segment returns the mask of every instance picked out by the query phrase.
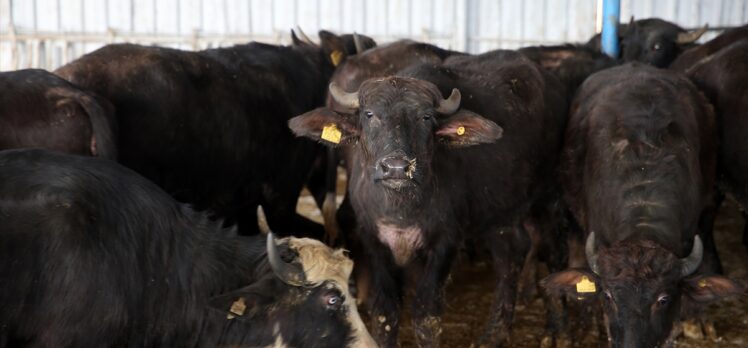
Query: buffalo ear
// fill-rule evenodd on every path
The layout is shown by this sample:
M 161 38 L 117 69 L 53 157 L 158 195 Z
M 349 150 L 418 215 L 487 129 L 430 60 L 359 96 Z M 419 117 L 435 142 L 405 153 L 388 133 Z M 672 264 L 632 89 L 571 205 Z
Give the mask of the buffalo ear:
M 320 39 L 320 45 L 325 55 L 332 65 L 336 67 L 346 59 L 348 55 L 344 40 L 340 37 L 326 30 L 322 30 L 317 33 Z
M 707 276 L 697 276 L 684 280 L 684 293 L 697 302 L 712 302 L 727 297 L 735 296 L 744 294 L 746 290 L 745 286 L 724 276 L 713 275 Z
M 324 141 L 329 145 L 347 144 L 358 138 L 359 132 L 358 126 L 354 123 L 350 116 L 342 115 L 326 107 L 321 107 L 291 119 L 288 123 L 289 127 L 296 136 L 301 137 L 306 137 L 318 141 Z
M 593 297 L 601 291 L 599 278 L 593 273 L 589 271 L 580 269 L 568 269 L 550 275 L 541 280 L 540 284 L 550 295 L 560 297 L 565 295 L 582 300 Z
M 502 137 L 503 129 L 495 123 L 479 115 L 464 109 L 458 111 L 445 119 L 441 120 L 436 133 L 437 138 L 442 142 L 452 146 L 462 147 L 483 144 L 493 143 Z

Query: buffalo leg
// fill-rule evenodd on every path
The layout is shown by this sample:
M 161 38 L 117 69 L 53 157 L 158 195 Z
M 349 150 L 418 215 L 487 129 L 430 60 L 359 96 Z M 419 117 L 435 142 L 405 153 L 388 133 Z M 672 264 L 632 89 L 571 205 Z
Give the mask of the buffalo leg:
M 494 270 L 497 281 L 490 316 L 485 330 L 480 342 L 481 346 L 493 347 L 499 346 L 508 340 L 513 317 L 517 290 L 516 285 L 526 256 L 530 247 L 530 241 L 524 229 L 520 227 L 514 228 L 500 228 L 487 235 L 487 243 L 490 247 Z
M 397 268 L 391 260 L 388 250 L 381 250 L 385 248 L 376 248 L 380 250 L 369 250 L 374 255 L 369 255 L 371 288 L 376 289 L 368 294 L 367 299 L 371 323 L 371 333 L 374 338 L 380 347 L 396 347 L 403 294 L 402 289 L 401 270 Z
M 417 345 L 421 347 L 438 347 L 440 336 L 442 332 L 441 320 L 444 298 L 444 288 L 455 253 L 455 247 L 443 246 L 434 249 L 442 252 L 432 251 L 427 258 L 425 264 L 419 266 L 417 272 L 418 276 L 414 279 L 418 279 L 417 283 L 412 285 L 415 289 L 412 304 L 412 317 Z

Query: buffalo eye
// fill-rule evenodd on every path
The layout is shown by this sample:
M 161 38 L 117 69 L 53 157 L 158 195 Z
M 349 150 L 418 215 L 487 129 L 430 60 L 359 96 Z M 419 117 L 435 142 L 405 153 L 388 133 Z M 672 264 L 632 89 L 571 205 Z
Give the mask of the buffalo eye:
M 431 115 L 427 114 L 423 116 L 423 120 L 426 121 L 430 120 L 432 117 Z
M 605 290 L 604 295 L 606 300 L 612 302 L 613 302 L 613 298 L 610 292 L 606 291 Z
M 662 49 L 662 45 L 658 42 L 659 43 L 655 43 L 652 47 L 653 50 L 658 51 Z
M 323 298 L 323 300 L 326 306 L 330 309 L 337 309 L 342 305 L 344 301 L 344 298 L 338 291 L 335 290 L 326 292 Z
M 367 118 L 371 118 L 374 114 L 372 111 L 368 110 L 367 110 L 364 112 Z
M 665 306 L 670 303 L 670 296 L 666 294 L 663 294 L 659 296 L 657 300 L 657 305 L 661 307 Z

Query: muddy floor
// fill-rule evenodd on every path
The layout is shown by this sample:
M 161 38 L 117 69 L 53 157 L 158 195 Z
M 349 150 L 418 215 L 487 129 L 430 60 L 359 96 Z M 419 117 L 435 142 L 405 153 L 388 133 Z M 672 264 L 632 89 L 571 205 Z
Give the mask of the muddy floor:
M 479 338 L 491 304 L 491 293 L 494 283 L 489 264 L 479 262 L 470 264 L 463 256 L 453 268 L 451 281 L 447 289 L 447 304 L 443 324 L 442 347 L 468 347 Z M 748 295 L 740 298 L 724 301 L 711 305 L 708 312 L 709 318 L 714 321 L 718 336 L 716 340 L 700 340 L 679 338 L 676 347 L 748 347 Z M 715 235 L 718 248 L 726 274 L 734 279 L 748 281 L 748 249 L 742 245 L 742 232 L 744 221 L 735 204 L 728 200 L 721 209 L 715 228 Z M 537 347 L 544 328 L 545 318 L 543 302 L 539 297 L 526 304 L 518 304 L 509 347 Z M 321 217 L 311 197 L 301 197 L 298 208 L 300 212 L 320 222 Z M 401 329 L 400 340 L 402 347 L 415 347 L 412 329 L 405 319 Z M 574 347 L 600 347 L 597 329 L 590 330 L 582 341 L 576 343 Z

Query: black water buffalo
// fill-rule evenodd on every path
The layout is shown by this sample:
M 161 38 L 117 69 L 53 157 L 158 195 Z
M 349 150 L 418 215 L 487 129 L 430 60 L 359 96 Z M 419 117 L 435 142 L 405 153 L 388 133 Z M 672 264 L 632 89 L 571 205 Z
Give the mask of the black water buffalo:
M 39 150 L 8 150 L 0 154 L 0 241 L 0 337 L 0 347 L 34 346 L 87 347 L 130 346 L 134 347 L 243 346 L 287 345 L 297 347 L 374 346 L 359 316 L 355 304 L 348 291 L 348 278 L 353 265 L 341 250 L 334 251 L 313 239 L 282 238 L 277 246 L 274 236 L 238 236 L 234 228 L 225 228 L 176 201 L 151 182 L 113 162 L 87 157 L 57 154 Z M 262 214 L 258 213 L 263 231 L 269 230 Z
M 646 63 L 658 67 L 667 67 L 681 53 L 692 46 L 707 30 L 707 26 L 690 32 L 675 24 L 658 18 L 641 19 L 634 21 L 632 16 L 630 23 L 618 25 L 621 60 L 628 62 L 635 61 Z M 597 34 L 588 41 L 587 46 L 599 51 L 601 44 L 601 35 Z
M 209 209 L 218 217 L 237 223 L 241 234 L 257 231 L 253 207 L 261 204 L 268 207 L 268 218 L 281 235 L 302 230 L 321 237 L 322 227 L 296 214 L 296 201 L 313 163 L 322 148 L 307 139 L 295 139 L 286 124 L 291 117 L 324 104 L 327 83 L 335 68 L 347 55 L 344 41 L 329 32 L 321 31 L 319 46 L 303 42 L 295 37 L 293 46 L 275 46 L 255 42 L 244 45 L 193 52 L 128 44 L 110 45 L 88 54 L 56 71 L 60 76 L 105 96 L 115 105 L 119 131 L 120 162 L 152 180 L 180 201 L 191 203 L 199 209 Z
M 583 269 L 571 269 L 553 274 L 543 281 L 545 287 L 555 295 L 565 294 L 577 299 L 600 298 L 605 313 L 609 338 L 614 347 L 655 347 L 667 344 L 673 323 L 678 317 L 682 300 L 709 301 L 741 292 L 739 285 L 724 277 L 696 272 L 702 262 L 704 247 L 698 235 L 700 215 L 711 198 L 716 162 L 716 122 L 711 106 L 696 88 L 683 75 L 638 64 L 628 64 L 596 73 L 582 85 L 572 105 L 561 162 L 562 179 L 568 204 L 580 224 L 588 234 L 585 250 L 591 272 Z
M 0 73 L 0 150 L 16 148 L 42 148 L 54 151 L 115 159 L 117 152 L 115 140 L 116 126 L 112 104 L 102 98 L 82 90 L 61 78 L 44 70 L 31 69 Z
M 357 233 L 372 273 L 369 305 L 375 336 L 383 346 L 396 346 L 403 297 L 408 291 L 414 294 L 411 311 L 418 344 L 422 346 L 438 345 L 444 285 L 463 233 L 479 238 L 490 249 L 497 277 L 495 299 L 483 343 L 497 344 L 507 337 L 513 314 L 517 279 L 530 243 L 525 227 L 532 227 L 527 214 L 535 199 L 548 192 L 565 122 L 565 93 L 559 81 L 520 54 L 512 51 L 496 51 L 476 56 L 455 56 L 447 58 L 443 64 L 422 64 L 409 67 L 394 76 L 365 80 L 354 93 L 344 92 L 335 82 L 329 87 L 336 102 L 332 108 L 321 108 L 292 119 L 288 124 L 297 135 L 344 145 L 348 153 L 349 179 L 348 194 L 356 215 Z
M 357 90 L 362 82 L 371 78 L 391 76 L 401 70 L 414 65 L 424 64 L 441 65 L 447 57 L 466 54 L 443 49 L 433 45 L 409 40 L 401 40 L 389 44 L 383 45 L 351 57 L 341 64 L 334 74 L 332 80 L 345 90 Z M 357 296 L 360 301 L 365 301 L 368 293 L 368 268 L 367 259 L 357 258 L 363 254 L 361 243 L 352 232 L 355 227 L 355 216 L 347 194 L 336 212 L 333 205 L 326 205 L 322 212 L 326 217 L 326 228 L 330 227 L 327 221 L 336 221 L 340 226 L 334 225 L 330 233 L 334 237 L 340 236 L 344 240 L 346 248 L 350 249 L 356 261 L 354 272 L 356 276 Z M 347 165 L 351 159 L 351 150 L 347 147 L 337 147 L 337 154 Z M 333 98 L 328 95 L 327 104 L 329 108 L 335 109 L 339 107 Z M 334 186 L 329 186 L 328 197 L 334 197 Z M 346 166 L 350 178 L 350 167 Z M 342 229 L 342 233 L 336 229 Z
M 727 32 L 697 48 L 688 51 L 673 64 L 673 68 L 686 72 L 691 79 L 704 93 L 714 106 L 719 120 L 719 131 L 720 139 L 718 167 L 719 187 L 732 194 L 744 211 L 748 206 L 748 156 L 745 152 L 748 133 L 748 87 L 745 82 L 748 76 L 748 25 Z M 748 245 L 748 224 L 744 230 L 744 244 Z M 744 212 L 744 217 L 748 218 Z

